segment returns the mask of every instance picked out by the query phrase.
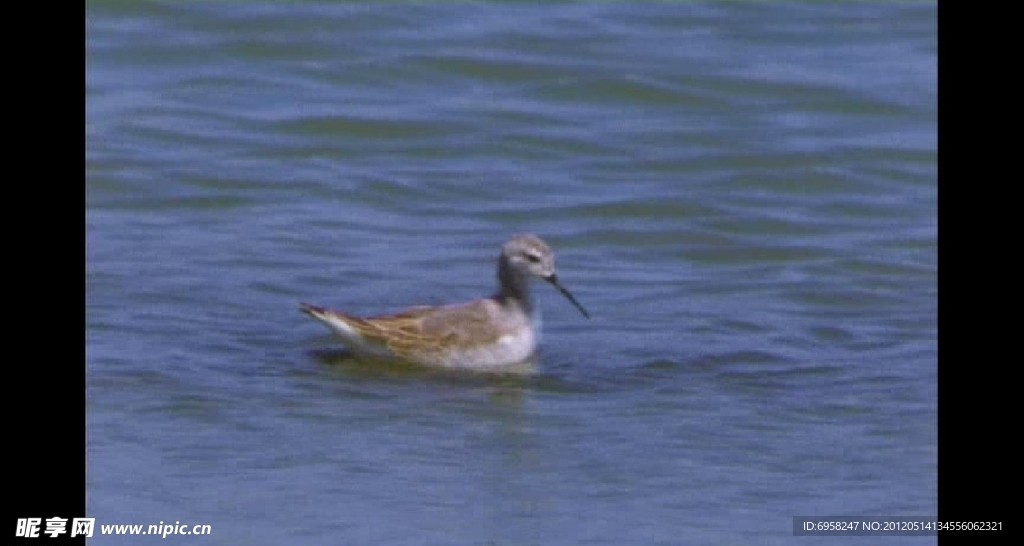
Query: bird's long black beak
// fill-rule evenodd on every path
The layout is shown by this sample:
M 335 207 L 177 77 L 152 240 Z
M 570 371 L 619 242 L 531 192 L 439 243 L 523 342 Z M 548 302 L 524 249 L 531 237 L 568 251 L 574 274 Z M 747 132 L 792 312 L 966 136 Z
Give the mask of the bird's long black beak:
M 589 319 L 590 317 L 589 313 L 583 308 L 569 291 L 559 283 L 557 276 L 558 275 L 552 274 L 549 276 L 543 278 L 550 283 L 564 295 L 581 313 L 585 317 Z

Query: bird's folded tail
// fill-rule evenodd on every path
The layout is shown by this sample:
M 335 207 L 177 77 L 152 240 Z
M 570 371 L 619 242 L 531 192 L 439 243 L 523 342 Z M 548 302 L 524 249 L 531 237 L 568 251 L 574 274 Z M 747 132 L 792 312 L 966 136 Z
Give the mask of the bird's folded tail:
M 375 329 L 365 320 L 321 307 L 303 303 L 299 303 L 300 310 L 321 322 L 341 338 L 350 349 L 361 353 L 374 355 L 378 354 L 385 355 L 389 354 L 385 341 L 376 336 L 370 335 Z
M 327 309 L 309 304 L 300 302 L 299 307 L 301 311 L 315 318 L 323 320 L 323 319 L 329 312 Z
M 359 322 L 361 320 L 326 308 L 304 303 L 300 303 L 300 310 L 305 313 L 323 323 L 336 332 L 346 337 L 355 334 L 359 334 L 352 327 L 352 322 Z
M 299 306 L 301 311 L 323 323 L 333 331 L 338 334 L 347 339 L 354 337 L 359 337 L 360 333 L 352 327 L 351 322 L 357 322 L 360 320 L 329 309 L 305 303 L 300 303 Z

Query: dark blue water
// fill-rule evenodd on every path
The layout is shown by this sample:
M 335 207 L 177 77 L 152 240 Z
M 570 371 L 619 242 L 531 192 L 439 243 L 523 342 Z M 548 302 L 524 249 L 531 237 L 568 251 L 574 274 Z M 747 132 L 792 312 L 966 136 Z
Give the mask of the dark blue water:
M 793 515 L 936 515 L 936 31 L 934 3 L 748 4 L 376 5 L 98 2 L 87 3 L 87 512 L 99 524 L 175 522 L 212 525 L 211 537 L 167 537 L 180 544 L 789 544 Z M 494 290 L 494 260 L 503 241 L 519 231 L 540 233 L 558 252 L 560 277 L 594 316 L 588 322 L 554 292 L 539 286 L 545 329 L 535 376 L 497 377 L 369 366 L 337 356 L 337 342 L 295 308 L 303 300 L 363 315 L 478 297 Z M 95 536 L 96 544 L 135 544 L 150 538 Z M 934 537 L 886 538 L 885 543 L 935 543 Z

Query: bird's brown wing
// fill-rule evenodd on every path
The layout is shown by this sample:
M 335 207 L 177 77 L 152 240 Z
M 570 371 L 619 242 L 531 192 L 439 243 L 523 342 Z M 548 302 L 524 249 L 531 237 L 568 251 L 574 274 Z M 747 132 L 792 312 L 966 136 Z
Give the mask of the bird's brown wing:
M 405 358 L 412 358 L 417 354 L 445 352 L 456 347 L 467 347 L 495 342 L 500 336 L 493 324 L 486 300 L 479 300 L 467 304 L 437 307 L 419 307 L 408 309 L 398 314 L 357 320 L 353 327 L 369 339 L 383 343 L 396 355 Z
M 303 311 L 314 316 L 328 316 L 343 322 L 354 330 L 368 342 L 386 347 L 395 356 L 409 360 L 418 360 L 417 355 L 436 354 L 445 352 L 455 347 L 494 343 L 501 335 L 495 327 L 489 306 L 494 304 L 485 300 L 478 300 L 467 304 L 435 307 L 426 306 L 410 308 L 396 314 L 362 318 L 340 312 L 303 304 Z

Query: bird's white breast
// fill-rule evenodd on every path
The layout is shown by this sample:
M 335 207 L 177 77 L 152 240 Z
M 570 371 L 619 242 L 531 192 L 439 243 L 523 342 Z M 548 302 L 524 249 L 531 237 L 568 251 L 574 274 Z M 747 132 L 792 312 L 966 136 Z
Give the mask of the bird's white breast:
M 536 348 L 537 343 L 534 330 L 528 324 L 501 336 L 491 343 L 470 347 L 454 349 L 447 354 L 443 363 L 444 367 L 471 369 L 484 369 L 504 366 L 519 363 L 530 357 Z

